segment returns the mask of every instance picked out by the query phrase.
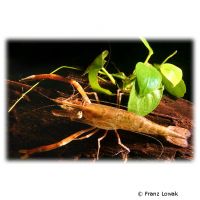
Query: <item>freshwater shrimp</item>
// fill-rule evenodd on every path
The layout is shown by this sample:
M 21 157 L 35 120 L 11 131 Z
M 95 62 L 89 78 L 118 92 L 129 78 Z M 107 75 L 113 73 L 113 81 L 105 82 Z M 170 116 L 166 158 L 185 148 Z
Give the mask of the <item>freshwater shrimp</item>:
M 166 127 L 155 123 L 143 117 L 119 108 L 101 104 L 99 103 L 92 103 L 89 98 L 87 94 L 79 83 L 72 79 L 66 78 L 59 75 L 51 74 L 40 74 L 38 75 L 33 75 L 21 80 L 23 81 L 42 80 L 47 79 L 61 81 L 67 83 L 69 83 L 75 87 L 82 96 L 82 100 L 75 98 L 77 99 L 59 97 L 51 100 L 60 105 L 61 110 L 52 110 L 52 115 L 60 117 L 65 117 L 78 122 L 90 125 L 92 127 L 87 129 L 79 131 L 71 135 L 60 141 L 53 144 L 38 147 L 31 149 L 24 149 L 19 152 L 23 154 L 23 158 L 26 158 L 35 153 L 49 151 L 65 145 L 72 141 L 76 139 L 83 139 L 88 138 L 95 134 L 101 129 L 105 130 L 105 131 L 102 137 L 98 139 L 98 144 L 97 159 L 99 158 L 99 154 L 100 144 L 101 140 L 105 138 L 109 130 L 114 130 L 118 140 L 118 144 L 126 150 L 130 152 L 129 148 L 124 145 L 121 141 L 117 130 L 123 130 L 128 131 L 132 133 L 138 132 L 143 133 L 149 135 L 157 136 L 161 136 L 169 142 L 173 144 L 184 148 L 188 146 L 187 140 L 191 134 L 189 130 L 187 129 L 175 126 L 170 126 Z M 88 134 L 85 136 L 81 136 L 86 133 Z

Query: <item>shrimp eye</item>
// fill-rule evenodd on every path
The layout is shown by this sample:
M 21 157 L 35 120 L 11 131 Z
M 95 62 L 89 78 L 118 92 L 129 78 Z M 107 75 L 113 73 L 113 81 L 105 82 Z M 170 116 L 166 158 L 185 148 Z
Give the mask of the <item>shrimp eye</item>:
M 80 119 L 84 116 L 83 115 L 82 111 L 78 111 L 77 114 L 77 118 Z

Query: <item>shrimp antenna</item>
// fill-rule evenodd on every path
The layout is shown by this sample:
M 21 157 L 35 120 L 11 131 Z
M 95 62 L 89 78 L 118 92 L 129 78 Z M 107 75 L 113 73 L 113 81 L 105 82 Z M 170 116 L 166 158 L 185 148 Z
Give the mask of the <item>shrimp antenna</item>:
M 36 111 L 43 109 L 53 107 L 58 106 L 60 105 L 56 105 L 52 104 L 50 105 L 42 106 L 38 108 L 32 110 L 33 112 Z
M 107 101 L 99 100 L 98 102 L 107 104 L 108 105 L 120 106 L 120 108 L 124 108 L 127 109 L 127 106 L 119 105 L 116 103 L 109 102 Z M 97 102 L 97 100 L 95 99 L 89 99 L 93 102 Z
M 159 143 L 162 149 L 162 150 L 159 156 L 158 155 L 158 159 L 161 158 L 162 154 L 163 156 L 164 150 L 164 146 L 161 141 L 154 137 L 140 132 L 135 132 L 139 134 L 150 138 L 153 139 Z

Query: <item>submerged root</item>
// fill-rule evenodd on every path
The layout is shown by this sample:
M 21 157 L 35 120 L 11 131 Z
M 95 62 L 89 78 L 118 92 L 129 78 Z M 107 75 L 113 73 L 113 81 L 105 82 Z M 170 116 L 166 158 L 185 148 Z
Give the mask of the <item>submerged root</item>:
M 83 134 L 93 130 L 97 128 L 94 127 L 90 127 L 92 128 L 85 129 L 77 132 L 69 136 L 58 142 L 48 145 L 38 147 L 31 149 L 25 149 L 19 150 L 19 153 L 24 155 L 21 156 L 22 159 L 26 159 L 27 158 L 31 155 L 35 153 L 37 153 L 49 151 L 63 146 L 69 143 L 77 138 Z

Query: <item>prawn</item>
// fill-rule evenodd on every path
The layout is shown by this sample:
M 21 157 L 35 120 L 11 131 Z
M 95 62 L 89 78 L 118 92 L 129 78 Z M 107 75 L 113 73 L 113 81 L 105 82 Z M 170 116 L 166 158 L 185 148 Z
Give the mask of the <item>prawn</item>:
M 40 152 L 49 151 L 65 145 L 74 140 L 79 138 L 79 140 L 91 137 L 93 135 L 101 129 L 105 130 L 105 131 L 102 137 L 98 139 L 98 143 L 97 160 L 99 155 L 100 144 L 101 140 L 105 138 L 109 130 L 114 130 L 118 140 L 118 144 L 126 150 L 130 152 L 129 148 L 124 145 L 121 141 L 117 130 L 123 130 L 128 131 L 132 133 L 138 132 L 143 133 L 149 135 L 157 136 L 161 136 L 169 142 L 173 144 L 184 148 L 188 146 L 187 140 L 191 134 L 189 130 L 187 129 L 175 126 L 170 126 L 166 127 L 155 123 L 143 117 L 119 108 L 101 104 L 99 103 L 92 103 L 89 98 L 87 94 L 79 83 L 74 80 L 54 74 L 40 74 L 38 75 L 33 75 L 26 78 L 22 79 L 22 81 L 26 81 L 41 80 L 47 79 L 61 81 L 67 83 L 69 83 L 75 87 L 82 96 L 82 100 L 76 99 L 59 97 L 51 100 L 61 106 L 61 110 L 52 110 L 52 115 L 60 117 L 65 117 L 78 122 L 86 124 L 91 126 L 91 128 L 79 131 L 71 135 L 60 141 L 53 144 L 38 147 L 31 149 L 24 149 L 19 152 L 23 154 L 23 158 L 27 158 L 32 154 Z M 81 135 L 88 133 L 87 135 L 83 136 Z

